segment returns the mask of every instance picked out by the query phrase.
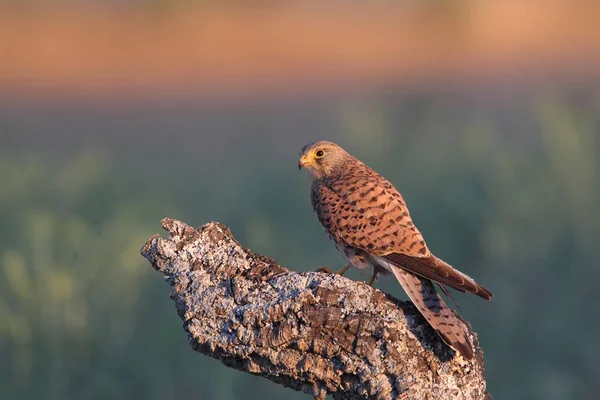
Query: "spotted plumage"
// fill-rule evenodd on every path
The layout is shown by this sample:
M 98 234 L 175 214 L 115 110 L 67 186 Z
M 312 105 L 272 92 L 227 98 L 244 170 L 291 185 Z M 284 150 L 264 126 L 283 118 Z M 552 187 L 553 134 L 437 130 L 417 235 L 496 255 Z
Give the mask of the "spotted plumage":
M 467 359 L 471 359 L 473 354 L 466 327 L 452 312 L 434 288 L 434 281 L 447 293 L 445 285 L 460 291 L 473 293 L 487 300 L 491 299 L 492 294 L 469 277 L 455 269 L 431 253 L 419 231 L 412 220 L 404 199 L 391 183 L 334 143 L 321 141 L 307 145 L 302 149 L 299 167 L 307 170 L 311 180 L 311 202 L 314 212 L 328 235 L 349 265 L 362 269 L 370 269 L 372 273 L 371 284 L 377 274 L 394 275 L 417 308 L 446 343 L 458 351 Z

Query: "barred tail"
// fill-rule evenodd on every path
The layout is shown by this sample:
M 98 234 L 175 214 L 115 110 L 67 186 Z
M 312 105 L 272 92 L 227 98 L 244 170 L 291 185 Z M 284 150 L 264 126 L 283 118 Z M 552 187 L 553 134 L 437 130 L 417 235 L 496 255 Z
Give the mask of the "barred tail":
M 411 300 L 428 322 L 440 336 L 444 342 L 457 351 L 466 359 L 473 359 L 473 354 L 472 347 L 467 335 L 467 328 L 453 313 L 436 290 L 430 280 L 411 274 L 396 266 L 390 265 L 392 271 L 403 288 Z

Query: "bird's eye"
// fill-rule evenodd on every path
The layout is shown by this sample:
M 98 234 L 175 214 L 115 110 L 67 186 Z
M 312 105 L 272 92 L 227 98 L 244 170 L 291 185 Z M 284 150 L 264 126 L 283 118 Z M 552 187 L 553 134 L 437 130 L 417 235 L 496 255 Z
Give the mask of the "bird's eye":
M 322 158 L 324 156 L 325 152 L 321 149 L 320 149 L 315 152 L 315 157 L 318 158 Z

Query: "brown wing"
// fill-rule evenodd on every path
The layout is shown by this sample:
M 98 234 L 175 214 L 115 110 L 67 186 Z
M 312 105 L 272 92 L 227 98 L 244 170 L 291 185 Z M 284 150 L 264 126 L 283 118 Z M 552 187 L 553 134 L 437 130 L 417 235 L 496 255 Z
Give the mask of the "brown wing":
M 491 299 L 491 293 L 466 276 L 431 254 L 421 234 L 413 222 L 403 198 L 390 182 L 360 162 L 358 162 L 343 173 L 314 182 L 312 188 L 312 204 L 318 218 L 333 240 L 344 245 L 360 249 L 383 258 L 393 264 L 415 274 L 449 286 L 463 292 L 468 291 L 486 299 Z
M 430 254 L 420 233 L 413 224 L 403 199 L 391 184 L 372 170 L 360 163 L 341 174 L 329 177 L 313 182 L 311 196 L 314 211 L 321 223 L 335 241 L 339 241 L 348 246 L 364 250 L 372 254 L 381 255 L 402 249 L 404 253 L 425 256 Z
M 472 279 L 433 255 L 425 258 L 414 257 L 399 253 L 390 253 L 381 257 L 389 262 L 406 270 L 422 277 L 430 279 L 453 288 L 462 292 L 469 292 L 489 301 L 492 297 L 492 293 L 477 283 Z

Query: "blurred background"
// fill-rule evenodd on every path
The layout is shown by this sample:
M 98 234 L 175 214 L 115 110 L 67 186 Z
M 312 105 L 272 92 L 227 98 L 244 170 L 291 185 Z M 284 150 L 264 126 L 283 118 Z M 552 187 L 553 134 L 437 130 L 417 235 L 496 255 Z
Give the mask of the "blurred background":
M 431 1 L 299 3 L 280 2 L 100 1 L 20 1 L 0 3 L 0 398 L 5 399 L 309 399 L 306 395 L 224 367 L 217 361 L 193 352 L 169 296 L 169 288 L 138 251 L 152 234 L 161 232 L 159 221 L 167 215 L 197 226 L 215 219 L 229 226 L 242 244 L 300 272 L 343 262 L 321 229 L 310 208 L 308 178 L 296 169 L 299 149 L 313 140 L 334 140 L 392 181 L 402 192 L 429 245 L 437 255 L 472 276 L 496 295 L 491 303 L 459 293 L 455 296 L 479 337 L 485 356 L 488 390 L 498 399 L 596 399 L 600 380 L 600 317 L 597 294 L 600 277 L 600 4 L 592 1 Z M 397 283 L 384 280 L 377 287 L 405 299 Z M 351 278 L 366 279 L 353 271 Z

